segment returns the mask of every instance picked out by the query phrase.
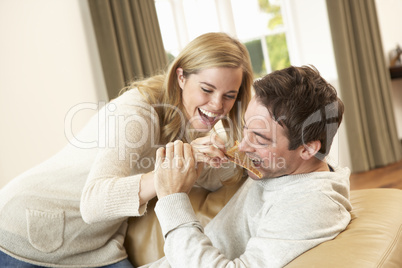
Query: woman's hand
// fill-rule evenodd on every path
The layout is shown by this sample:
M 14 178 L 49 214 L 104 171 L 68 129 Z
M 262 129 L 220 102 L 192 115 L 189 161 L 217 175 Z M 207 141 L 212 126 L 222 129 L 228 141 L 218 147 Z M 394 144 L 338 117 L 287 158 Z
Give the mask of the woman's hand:
M 198 177 L 196 165 L 191 145 L 180 141 L 176 141 L 173 143 L 168 143 L 165 148 L 158 148 L 156 155 L 156 165 L 154 173 L 154 181 L 156 192 L 158 199 L 171 194 L 183 192 L 188 194 Z
M 228 160 L 224 153 L 225 151 L 225 143 L 217 134 L 212 134 L 212 135 L 195 139 L 191 144 L 194 154 L 197 163 L 206 163 L 213 167 L 220 167 L 224 163 L 228 162 Z

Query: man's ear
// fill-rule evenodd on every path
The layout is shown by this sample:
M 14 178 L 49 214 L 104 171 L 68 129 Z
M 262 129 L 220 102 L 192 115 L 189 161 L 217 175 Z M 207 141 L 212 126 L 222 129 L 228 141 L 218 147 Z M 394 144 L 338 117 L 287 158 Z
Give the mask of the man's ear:
M 318 141 L 312 141 L 306 144 L 304 144 L 302 149 L 300 153 L 301 158 L 304 160 L 309 160 L 310 158 L 315 156 L 317 152 L 321 149 L 321 142 L 317 140 Z
M 181 89 L 185 88 L 184 87 L 184 85 L 185 77 L 184 79 L 183 69 L 181 68 L 177 68 L 176 71 L 178 83 Z

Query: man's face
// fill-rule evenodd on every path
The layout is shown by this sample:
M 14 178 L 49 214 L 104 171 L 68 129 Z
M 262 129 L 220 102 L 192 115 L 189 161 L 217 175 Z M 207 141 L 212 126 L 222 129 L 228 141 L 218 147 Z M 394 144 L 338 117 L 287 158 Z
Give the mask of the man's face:
M 285 134 L 284 128 L 277 123 L 271 116 L 267 108 L 255 98 L 254 96 L 248 106 L 245 116 L 245 125 L 243 133 L 244 136 L 239 147 L 239 150 L 245 152 L 253 161 L 254 166 L 263 174 L 263 178 L 272 178 L 295 173 L 297 169 L 300 166 L 302 159 L 298 156 L 301 150 L 297 149 L 292 151 L 288 150 L 289 141 Z M 249 171 L 249 176 L 253 179 L 257 179 L 259 178 Z

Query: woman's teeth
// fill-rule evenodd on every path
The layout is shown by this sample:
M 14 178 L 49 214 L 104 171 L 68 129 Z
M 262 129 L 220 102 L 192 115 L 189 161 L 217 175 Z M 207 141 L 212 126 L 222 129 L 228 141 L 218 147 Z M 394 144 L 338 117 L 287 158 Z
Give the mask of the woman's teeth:
M 205 115 L 209 117 L 210 117 L 214 118 L 218 116 L 220 114 L 216 114 L 205 110 L 201 108 L 198 109 Z

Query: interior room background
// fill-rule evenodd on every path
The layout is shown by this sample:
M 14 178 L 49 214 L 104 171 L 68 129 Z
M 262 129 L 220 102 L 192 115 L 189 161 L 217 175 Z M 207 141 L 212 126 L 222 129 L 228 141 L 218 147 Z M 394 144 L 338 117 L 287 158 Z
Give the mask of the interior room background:
M 108 98 L 103 72 L 88 2 L 83 0 L 1 0 L 0 5 L 0 120 L 1 124 L 0 139 L 0 187 L 19 174 L 45 160 L 57 152 L 68 142 L 65 131 L 66 121 L 71 122 L 72 132 L 77 133 L 97 110 L 95 109 L 81 109 L 78 113 L 73 113 L 76 106 L 85 103 L 104 105 Z M 256 45 L 255 39 L 262 43 L 271 41 L 268 37 L 276 34 L 285 35 L 289 62 L 294 65 L 314 64 L 325 78 L 337 88 L 339 84 L 325 0 L 286 0 L 280 1 L 283 26 L 269 28 L 267 15 L 259 13 L 257 0 L 247 1 L 247 9 L 241 6 L 241 1 L 231 0 L 181 0 L 169 1 L 176 4 L 174 8 L 168 8 L 169 0 L 156 0 L 156 4 L 165 48 L 173 56 L 189 41 L 200 34 L 210 31 L 224 31 L 235 36 L 252 47 Z M 402 0 L 376 0 L 384 59 L 389 64 L 390 53 L 397 45 L 402 43 L 402 33 L 399 28 L 402 23 Z M 344 123 L 336 138 L 330 156 L 332 160 L 341 165 L 350 166 L 350 151 Z M 399 139 L 402 139 L 402 79 L 392 81 L 392 98 Z M 271 52 L 265 46 L 261 46 L 261 55 L 266 61 L 260 71 L 262 75 L 276 68 L 267 63 Z M 188 6 L 191 2 L 205 5 L 196 7 L 198 12 L 190 13 Z M 166 23 L 166 20 L 176 18 L 175 23 Z M 74 115 L 70 121 L 65 119 L 67 114 Z

